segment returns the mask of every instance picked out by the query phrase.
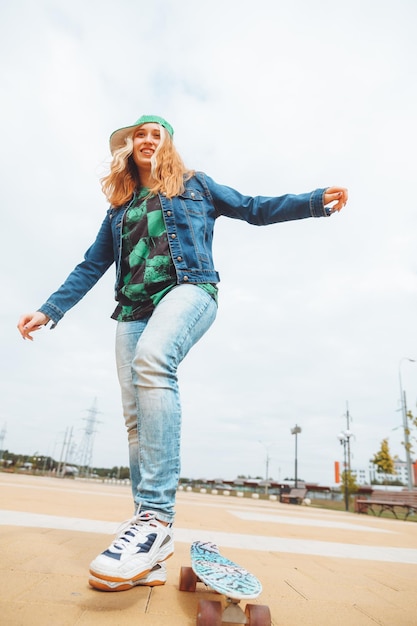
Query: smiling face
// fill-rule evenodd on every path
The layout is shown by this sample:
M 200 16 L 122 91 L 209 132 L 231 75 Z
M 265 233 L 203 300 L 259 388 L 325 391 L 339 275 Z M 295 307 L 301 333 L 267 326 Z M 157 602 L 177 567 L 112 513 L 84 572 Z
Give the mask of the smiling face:
M 161 128 L 159 124 L 153 123 L 146 123 L 137 128 L 134 132 L 133 137 L 133 151 L 132 155 L 135 163 L 138 168 L 139 172 L 149 172 L 151 168 L 151 159 L 161 141 Z

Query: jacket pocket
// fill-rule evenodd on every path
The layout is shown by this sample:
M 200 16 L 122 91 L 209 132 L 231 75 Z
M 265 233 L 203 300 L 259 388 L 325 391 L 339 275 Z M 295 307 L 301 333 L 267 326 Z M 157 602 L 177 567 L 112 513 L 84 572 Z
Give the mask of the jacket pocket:
M 188 213 L 201 215 L 204 211 L 204 205 L 203 200 L 204 198 L 200 191 L 192 189 L 186 189 L 179 197 L 182 205 Z

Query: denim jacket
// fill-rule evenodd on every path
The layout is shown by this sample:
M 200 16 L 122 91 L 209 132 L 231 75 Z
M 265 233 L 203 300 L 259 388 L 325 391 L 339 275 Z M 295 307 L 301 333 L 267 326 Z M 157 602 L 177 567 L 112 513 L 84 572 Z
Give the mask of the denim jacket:
M 229 187 L 218 184 L 204 173 L 198 172 L 185 183 L 185 191 L 180 195 L 169 200 L 164 194 L 159 194 L 171 255 L 176 271 L 178 284 L 197 283 L 219 283 L 220 277 L 213 264 L 212 251 L 213 233 L 215 220 L 221 215 L 242 220 L 255 225 L 266 225 L 284 221 L 329 215 L 323 204 L 324 188 L 298 195 L 285 195 L 280 197 L 246 196 Z M 51 319 L 54 327 L 67 311 L 82 299 L 115 261 L 116 268 L 115 293 L 121 280 L 122 226 L 125 213 L 136 199 L 135 194 L 130 201 L 120 208 L 109 207 L 95 241 L 87 251 L 82 262 L 76 266 L 60 288 L 38 309 Z

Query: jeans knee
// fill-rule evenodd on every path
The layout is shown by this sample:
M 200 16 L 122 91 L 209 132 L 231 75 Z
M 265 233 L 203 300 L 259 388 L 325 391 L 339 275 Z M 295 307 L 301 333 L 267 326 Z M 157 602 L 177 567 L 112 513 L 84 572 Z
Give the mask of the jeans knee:
M 177 366 L 174 358 L 168 354 L 163 354 L 154 349 L 148 349 L 147 346 L 141 346 L 141 349 L 136 354 L 132 364 L 133 377 L 139 386 L 150 387 L 165 386 L 162 381 L 176 380 Z

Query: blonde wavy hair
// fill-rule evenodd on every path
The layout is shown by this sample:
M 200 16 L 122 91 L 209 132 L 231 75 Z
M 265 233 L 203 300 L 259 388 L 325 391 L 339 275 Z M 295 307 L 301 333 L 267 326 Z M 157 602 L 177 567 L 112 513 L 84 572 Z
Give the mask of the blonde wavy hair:
M 169 199 L 184 192 L 184 182 L 193 176 L 194 171 L 186 168 L 168 132 L 160 125 L 161 140 L 151 159 L 151 175 L 154 182 L 150 188 L 150 194 L 164 193 Z M 131 133 L 125 138 L 125 145 L 114 152 L 112 161 L 110 165 L 110 173 L 101 179 L 102 190 L 110 204 L 115 207 L 119 207 L 127 202 L 141 185 L 138 170 L 132 156 L 133 148 L 133 136 L 139 126 L 132 129 Z

